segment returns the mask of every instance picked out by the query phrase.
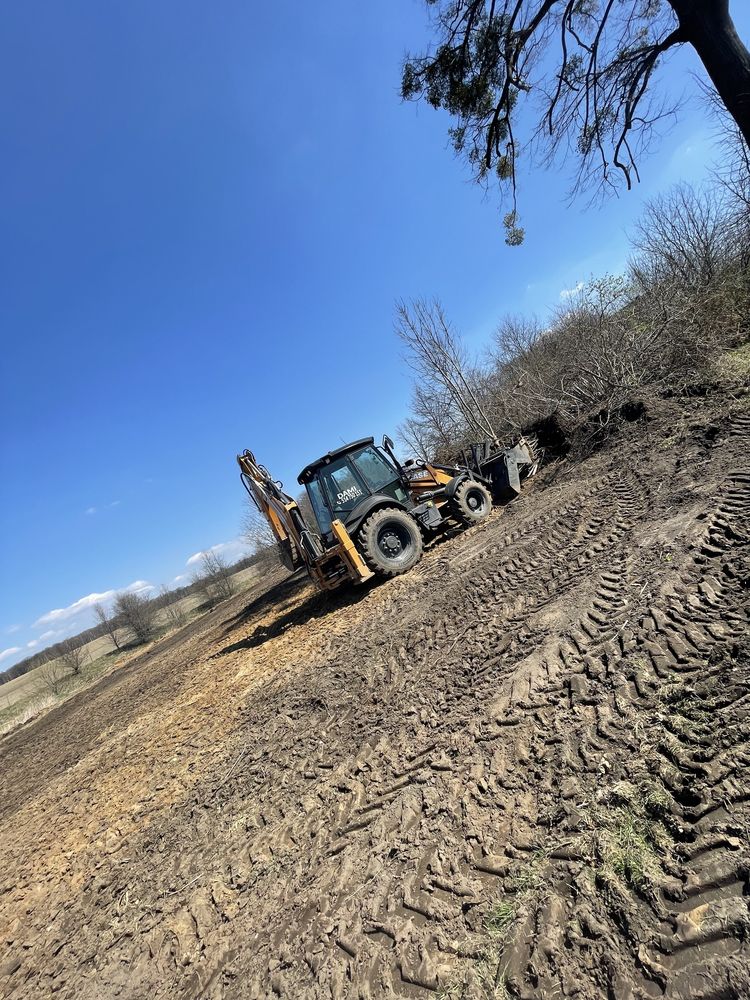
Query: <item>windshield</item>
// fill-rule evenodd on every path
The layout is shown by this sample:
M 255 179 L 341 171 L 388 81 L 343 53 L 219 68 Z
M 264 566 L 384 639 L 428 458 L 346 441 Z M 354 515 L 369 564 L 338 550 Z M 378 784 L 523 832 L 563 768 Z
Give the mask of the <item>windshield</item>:
M 384 487 L 391 484 L 400 477 L 397 472 L 392 466 L 374 446 L 368 446 L 353 456 L 355 464 L 371 491 L 378 492 Z

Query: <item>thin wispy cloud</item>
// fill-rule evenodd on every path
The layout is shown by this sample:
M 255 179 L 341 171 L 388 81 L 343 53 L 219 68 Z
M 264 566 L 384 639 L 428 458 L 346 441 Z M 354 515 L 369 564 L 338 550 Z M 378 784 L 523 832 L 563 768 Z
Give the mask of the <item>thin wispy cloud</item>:
M 572 298 L 584 289 L 584 281 L 579 281 L 574 287 L 561 290 L 559 294 L 561 299 L 566 300 Z
M 4 628 L 4 634 L 10 635 L 15 633 L 21 630 L 22 626 L 19 624 L 13 624 Z
M 104 505 L 101 507 L 93 506 L 87 507 L 84 513 L 89 516 L 93 515 L 97 513 L 101 510 L 105 510 L 113 508 L 121 505 L 121 500 L 117 499 Z
M 21 651 L 21 647 L 16 646 L 14 647 L 9 647 L 4 650 L 0 651 L 0 661 L 1 661 L 16 654 Z

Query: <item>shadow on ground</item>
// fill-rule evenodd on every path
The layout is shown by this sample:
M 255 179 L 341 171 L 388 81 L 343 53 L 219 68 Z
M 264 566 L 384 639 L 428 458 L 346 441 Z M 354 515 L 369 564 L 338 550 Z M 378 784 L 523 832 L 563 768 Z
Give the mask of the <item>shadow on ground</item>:
M 232 652 L 256 647 L 282 634 L 290 627 L 305 624 L 314 619 L 320 618 L 356 603 L 363 598 L 378 581 L 356 587 L 344 587 L 334 592 L 312 592 L 299 603 L 273 619 L 270 624 L 257 626 L 251 634 L 240 641 L 228 644 L 216 652 L 212 658 L 220 657 Z M 239 626 L 260 613 L 289 599 L 310 582 L 306 572 L 299 571 L 246 605 L 241 611 L 227 622 L 223 635 L 229 637 Z

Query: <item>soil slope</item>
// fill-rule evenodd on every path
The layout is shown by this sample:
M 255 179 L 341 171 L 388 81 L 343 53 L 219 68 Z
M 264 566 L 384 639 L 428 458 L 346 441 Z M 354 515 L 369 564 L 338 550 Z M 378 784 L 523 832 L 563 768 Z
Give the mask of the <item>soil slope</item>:
M 7 998 L 227 998 L 505 997 L 633 1000 L 650 997 L 736 1000 L 750 996 L 750 829 L 750 670 L 747 635 L 750 486 L 750 416 L 744 401 L 654 401 L 591 459 L 547 466 L 520 500 L 476 528 L 435 545 L 409 576 L 330 599 L 294 578 L 237 598 L 43 718 L 0 741 L 0 992 Z

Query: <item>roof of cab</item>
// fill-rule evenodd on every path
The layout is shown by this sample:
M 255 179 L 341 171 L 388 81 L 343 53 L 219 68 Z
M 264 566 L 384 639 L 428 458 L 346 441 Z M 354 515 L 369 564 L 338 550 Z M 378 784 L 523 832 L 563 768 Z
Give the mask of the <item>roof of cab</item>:
M 330 451 L 313 462 L 309 463 L 301 472 L 298 477 L 298 483 L 303 485 L 311 480 L 319 468 L 329 464 L 337 458 L 349 452 L 374 443 L 374 437 L 368 437 L 344 445 L 334 450 Z

